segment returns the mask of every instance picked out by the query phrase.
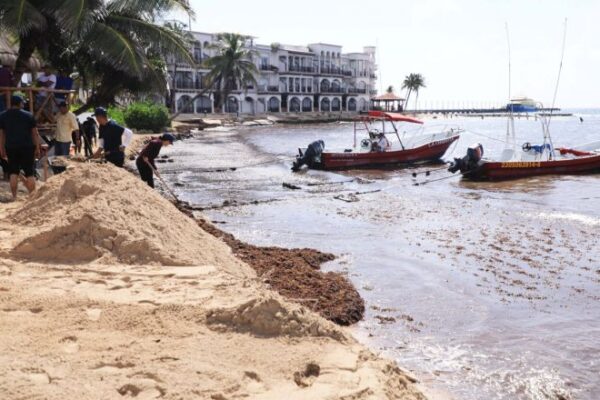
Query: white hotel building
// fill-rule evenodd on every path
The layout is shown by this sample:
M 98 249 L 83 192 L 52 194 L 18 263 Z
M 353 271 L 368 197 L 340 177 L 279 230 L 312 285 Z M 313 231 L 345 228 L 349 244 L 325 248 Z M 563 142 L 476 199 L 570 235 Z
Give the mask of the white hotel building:
M 342 53 L 342 46 L 319 43 L 302 46 L 293 46 L 276 44 L 270 45 L 255 44 L 253 39 L 249 39 L 247 44 L 256 54 L 255 62 L 260 75 L 256 76 L 257 86 L 247 90 L 233 91 L 223 109 L 230 113 L 249 114 L 292 112 L 296 113 L 309 112 L 355 112 L 368 110 L 371 98 L 376 94 L 376 47 L 365 47 L 362 53 Z M 216 41 L 216 35 L 193 31 L 194 41 L 193 55 L 198 65 L 192 66 L 181 60 L 168 60 L 168 69 L 175 92 L 174 100 L 177 111 L 190 114 L 215 112 L 213 92 L 208 91 L 193 104 L 188 101 L 201 92 L 205 87 L 208 70 L 201 67 L 202 61 L 214 55 L 214 50 L 209 46 Z

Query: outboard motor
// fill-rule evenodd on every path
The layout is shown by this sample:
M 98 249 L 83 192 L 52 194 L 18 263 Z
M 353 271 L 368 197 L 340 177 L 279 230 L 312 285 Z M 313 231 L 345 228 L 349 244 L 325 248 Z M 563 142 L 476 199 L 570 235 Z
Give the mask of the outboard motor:
M 296 172 L 300 170 L 303 165 L 307 165 L 310 168 L 314 168 L 319 166 L 321 162 L 321 155 L 325 148 L 325 144 L 323 140 L 318 140 L 311 143 L 303 154 L 300 150 L 300 155 L 296 156 L 296 161 L 294 162 L 292 167 L 292 171 Z
M 461 158 L 455 158 L 448 169 L 449 172 L 454 173 L 458 172 L 465 173 L 473 170 L 478 167 L 479 163 L 482 159 L 484 154 L 484 150 L 482 144 L 478 143 L 471 146 L 467 149 L 467 153 L 465 157 Z

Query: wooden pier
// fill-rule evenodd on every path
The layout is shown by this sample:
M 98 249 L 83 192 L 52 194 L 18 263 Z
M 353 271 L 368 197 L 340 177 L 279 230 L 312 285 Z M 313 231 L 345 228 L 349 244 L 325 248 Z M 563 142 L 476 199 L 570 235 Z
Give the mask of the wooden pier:
M 511 114 L 506 108 L 455 108 L 451 109 L 435 109 L 413 110 L 405 110 L 401 113 L 412 115 L 419 114 L 468 117 L 476 117 L 480 118 L 491 117 L 506 117 Z M 534 118 L 540 115 L 548 115 L 564 117 L 572 116 L 574 114 L 561 112 L 561 109 L 557 108 L 543 108 L 535 112 L 523 113 L 512 113 L 515 118 Z

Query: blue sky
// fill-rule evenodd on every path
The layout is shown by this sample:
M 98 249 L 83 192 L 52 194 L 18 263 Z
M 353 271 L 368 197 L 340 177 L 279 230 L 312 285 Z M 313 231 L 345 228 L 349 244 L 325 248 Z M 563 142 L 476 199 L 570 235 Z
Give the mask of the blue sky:
M 192 24 L 194 30 L 209 32 L 237 32 L 256 36 L 259 43 L 269 44 L 273 42 L 300 44 L 323 42 L 343 45 L 346 52 L 359 50 L 365 45 L 378 45 L 381 86 L 394 85 L 398 90 L 405 75 L 415 72 L 425 75 L 427 86 L 420 95 L 421 105 L 458 104 L 482 104 L 504 102 L 508 96 L 507 49 L 505 23 L 509 25 L 512 45 L 513 95 L 526 95 L 547 104 L 551 103 L 560 60 L 564 20 L 568 17 L 568 34 L 563 73 L 557 103 L 561 107 L 600 107 L 600 0 L 422 0 L 404 1 L 382 0 L 375 2 L 348 0 L 338 2 L 309 0 L 295 1 L 268 0 L 213 2 L 202 0 L 190 0 L 197 14 Z

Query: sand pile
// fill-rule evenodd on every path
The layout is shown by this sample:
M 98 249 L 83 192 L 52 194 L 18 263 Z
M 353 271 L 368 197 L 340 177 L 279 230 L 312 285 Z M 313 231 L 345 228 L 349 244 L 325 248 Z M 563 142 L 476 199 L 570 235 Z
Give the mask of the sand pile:
M 187 246 L 188 242 L 204 242 L 210 236 L 195 227 L 193 222 L 181 216 L 179 211 L 155 192 L 149 191 L 143 182 L 123 170 L 106 165 L 96 165 L 82 164 L 52 179 L 37 192 L 32 199 L 9 218 L 15 224 L 36 228 L 36 234 L 22 240 L 10 253 L 11 257 L 30 260 L 75 263 L 97 261 L 105 263 L 180 265 L 214 264 L 219 262 L 218 251 L 198 251 L 196 246 Z
M 389 362 L 380 359 L 356 342 L 347 332 L 300 305 L 291 304 L 267 288 L 250 267 L 234 257 L 228 245 L 202 230 L 198 225 L 132 175 L 111 166 L 80 165 L 52 179 L 27 202 L 0 206 L 0 389 L 2 399 L 44 398 L 48 400 L 77 399 L 255 399 L 272 400 L 287 399 L 424 400 L 413 380 Z

